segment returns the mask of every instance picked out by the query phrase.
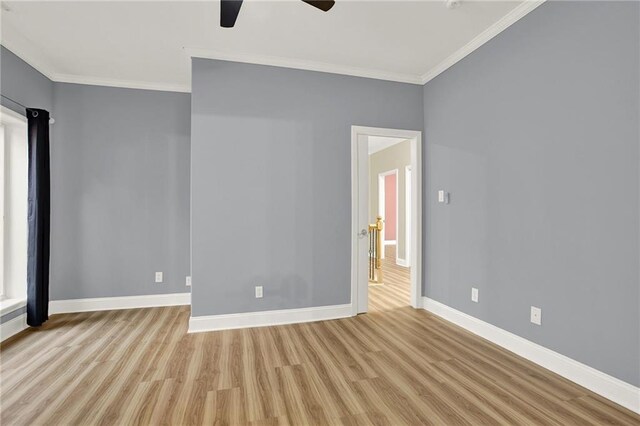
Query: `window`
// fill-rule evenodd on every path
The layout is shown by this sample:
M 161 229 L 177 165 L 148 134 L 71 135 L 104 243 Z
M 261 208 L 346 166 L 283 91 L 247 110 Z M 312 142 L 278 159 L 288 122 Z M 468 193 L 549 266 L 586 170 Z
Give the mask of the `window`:
M 26 118 L 4 107 L 0 107 L 0 213 L 2 217 L 0 224 L 0 315 L 9 312 L 24 303 L 26 296 L 27 272 L 27 245 L 28 233 L 27 214 L 28 210 L 27 193 L 28 160 L 27 143 L 27 127 Z
M 5 234 L 4 230 L 5 226 L 5 154 L 5 140 L 4 131 L 5 133 L 4 125 L 0 122 L 0 213 L 1 217 L 0 224 L 0 301 L 5 299 L 4 286 L 4 266 L 5 258 L 4 254 L 5 238 Z

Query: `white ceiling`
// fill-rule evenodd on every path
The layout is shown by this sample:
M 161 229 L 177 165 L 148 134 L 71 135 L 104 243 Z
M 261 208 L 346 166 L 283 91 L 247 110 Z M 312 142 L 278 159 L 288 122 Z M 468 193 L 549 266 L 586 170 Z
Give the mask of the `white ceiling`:
M 300 1 L 244 1 L 235 29 L 224 29 L 219 27 L 219 3 L 215 1 L 43 1 L 5 1 L 1 19 L 1 43 L 55 81 L 186 91 L 190 90 L 190 55 L 332 72 L 420 84 L 432 78 L 534 8 L 538 3 L 514 1 L 463 1 L 458 9 L 447 9 L 444 1 L 369 1 L 337 0 L 333 9 L 325 14 Z
M 403 138 L 386 137 L 376 136 L 368 136 L 368 154 L 370 155 L 383 150 L 403 141 L 408 140 Z

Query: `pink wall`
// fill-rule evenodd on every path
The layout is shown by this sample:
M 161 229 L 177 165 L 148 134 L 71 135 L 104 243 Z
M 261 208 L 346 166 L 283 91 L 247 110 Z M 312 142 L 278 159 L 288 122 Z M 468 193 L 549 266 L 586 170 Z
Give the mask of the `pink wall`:
M 396 206 L 397 189 L 396 185 L 397 175 L 395 174 L 385 176 L 385 229 L 385 240 L 396 240 L 397 229 L 397 215 Z

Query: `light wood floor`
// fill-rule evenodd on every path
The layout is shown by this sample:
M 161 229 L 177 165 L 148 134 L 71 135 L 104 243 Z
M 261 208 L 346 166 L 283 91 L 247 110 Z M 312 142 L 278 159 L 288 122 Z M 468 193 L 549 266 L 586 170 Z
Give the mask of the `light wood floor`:
M 28 330 L 4 343 L 0 351 L 0 424 L 5 425 L 122 425 L 126 424 L 319 425 L 469 425 L 492 424 L 527 425 L 565 425 L 640 424 L 639 416 L 430 314 L 407 307 L 332 321 L 187 335 L 188 306 L 56 315 L 39 330 Z
M 385 257 L 382 261 L 383 281 L 383 285 L 369 285 L 369 312 L 377 312 L 391 310 L 410 305 L 410 268 L 399 266 L 396 263 L 396 245 L 387 245 L 385 248 Z

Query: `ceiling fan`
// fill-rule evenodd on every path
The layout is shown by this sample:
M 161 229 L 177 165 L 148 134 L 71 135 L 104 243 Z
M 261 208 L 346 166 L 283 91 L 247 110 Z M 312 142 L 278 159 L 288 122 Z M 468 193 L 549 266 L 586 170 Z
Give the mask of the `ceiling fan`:
M 221 6 L 220 23 L 221 27 L 228 28 L 234 27 L 238 15 L 243 2 L 243 0 L 220 0 Z M 331 9 L 336 2 L 333 0 L 301 0 L 304 2 L 325 12 Z

